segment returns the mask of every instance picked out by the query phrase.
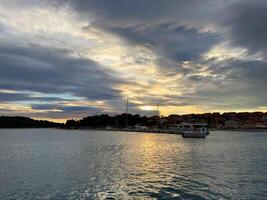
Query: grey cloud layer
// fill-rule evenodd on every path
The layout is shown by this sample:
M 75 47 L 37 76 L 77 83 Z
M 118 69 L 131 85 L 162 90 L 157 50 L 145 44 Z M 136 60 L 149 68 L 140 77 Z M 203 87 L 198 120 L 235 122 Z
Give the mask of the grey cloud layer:
M 0 43 L 0 58 L 1 62 L 0 85 L 0 89 L 5 90 L 26 91 L 39 92 L 45 94 L 57 94 L 59 95 L 69 93 L 75 96 L 91 100 L 108 100 L 115 99 L 119 101 L 121 98 L 120 91 L 113 88 L 113 86 L 124 81 L 115 78 L 112 72 L 104 68 L 95 62 L 89 59 L 73 58 L 75 57 L 70 56 L 68 51 L 57 49 L 43 47 L 38 45 L 23 46 L 5 45 Z M 0 95 L 0 102 L 4 103 L 16 101 L 39 101 L 40 103 L 47 104 L 44 102 L 59 102 L 65 100 L 61 98 L 35 97 L 29 94 L 15 93 L 8 93 L 2 92 Z M 50 109 L 60 109 L 62 112 L 57 113 L 51 112 L 57 116 L 61 113 L 61 114 L 84 110 L 91 111 L 100 111 L 99 109 L 88 106 L 59 106 L 50 104 Z M 35 105 L 31 108 L 38 110 L 45 107 Z M 41 116 L 45 116 L 49 113 L 46 113 Z M 72 101 L 71 98 L 67 101 Z
M 94 23 L 99 26 L 108 28 L 127 37 L 131 40 L 147 43 L 157 41 L 164 45 L 171 46 L 165 50 L 170 50 L 172 45 L 183 46 L 184 41 L 192 39 L 191 44 L 193 47 L 189 48 L 190 45 L 184 46 L 184 51 L 180 52 L 181 56 L 191 49 L 194 53 L 194 45 L 201 45 L 207 48 L 212 42 L 214 35 L 204 41 L 200 41 L 196 40 L 199 36 L 195 33 L 185 31 L 183 36 L 182 34 L 183 30 L 177 31 L 170 30 L 162 25 L 166 24 L 170 26 L 179 27 L 187 26 L 200 28 L 209 25 L 213 25 L 228 29 L 231 41 L 236 45 L 245 47 L 254 52 L 261 51 L 266 51 L 266 46 L 267 28 L 264 22 L 267 20 L 267 2 L 259 0 L 205 0 L 201 1 L 197 0 L 186 0 L 188 1 L 176 0 L 165 1 L 157 0 L 149 0 L 145 1 L 139 0 L 134 1 L 130 0 L 121 0 L 111 1 L 105 0 L 101 1 L 95 0 L 63 0 L 59 1 L 54 1 L 58 5 L 68 5 L 72 7 L 84 17 L 88 16 L 94 16 Z M 170 38 L 176 37 L 173 44 Z M 163 32 L 162 28 L 165 28 L 165 32 Z M 181 44 L 178 42 L 180 37 Z M 167 35 L 164 38 L 163 34 Z
M 38 92 L 51 93 L 60 93 L 69 92 L 82 97 L 87 97 L 88 99 L 97 100 L 113 98 L 118 98 L 119 96 L 118 91 L 114 90 L 110 86 L 119 82 L 120 81 L 111 76 L 111 72 L 103 68 L 92 60 L 76 58 L 72 57 L 62 50 L 47 48 L 36 45 L 32 45 L 27 47 L 9 46 L 5 46 L 1 45 L 0 48 L 1 71 L 0 78 L 0 88 L 3 89 L 29 90 Z
M 215 34 L 209 33 L 200 33 L 195 29 L 188 29 L 182 26 L 174 26 L 171 24 L 163 24 L 159 25 L 145 28 L 132 27 L 134 28 L 114 28 L 110 30 L 116 33 L 130 41 L 142 45 L 147 43 L 148 47 L 158 55 L 158 60 L 159 64 L 166 64 L 163 60 L 170 60 L 174 62 L 193 60 L 199 59 L 202 54 L 208 51 L 209 48 L 216 43 L 218 39 Z
M 153 104 L 157 101 L 161 101 L 162 105 L 181 106 L 193 105 L 202 107 L 209 105 L 213 110 L 225 108 L 238 109 L 246 107 L 255 108 L 267 105 L 265 89 L 267 85 L 267 28 L 266 24 L 267 18 L 267 2 L 260 0 L 173 0 L 166 1 L 160 0 L 46 0 L 46 5 L 63 7 L 67 6 L 80 18 L 88 21 L 88 27 L 93 26 L 113 34 L 126 41 L 129 46 L 142 45 L 151 50 L 156 57 L 155 61 L 160 72 L 166 76 L 182 75 L 177 82 L 182 82 L 194 90 L 177 96 L 171 95 L 162 97 L 143 94 L 139 99 L 148 104 Z M 122 100 L 121 91 L 114 89 L 115 85 L 122 83 L 131 85 L 136 83 L 127 82 L 115 76 L 113 70 L 108 70 L 99 64 L 89 59 L 75 58 L 71 56 L 69 50 L 62 50 L 35 45 L 27 46 L 13 45 L 0 43 L 0 58 L 1 62 L 0 89 L 28 90 L 46 93 L 71 93 L 78 97 L 84 97 L 91 100 L 105 100 L 115 107 L 120 107 L 116 100 Z M 247 49 L 250 54 L 262 52 L 264 56 L 262 60 L 257 60 L 250 58 L 245 60 L 226 58 L 219 62 L 215 59 L 206 60 L 203 55 L 215 46 L 226 41 L 233 47 L 241 47 Z M 33 105 L 33 109 L 43 109 L 56 108 L 67 111 L 87 109 L 83 107 L 65 108 L 61 106 L 42 105 Z M 0 94 L 1 101 L 13 101 L 15 97 L 9 94 Z M 193 64 L 186 68 L 180 64 L 184 61 L 191 61 Z M 33 100 L 35 99 L 19 94 L 16 98 Z M 136 60 L 136 64 L 145 65 L 147 60 Z M 93 108 L 87 108 L 93 111 L 99 112 Z M 207 73 L 200 73 L 205 69 Z M 30 1 L 25 1 L 28 6 Z M 177 85 L 177 90 L 181 89 Z
M 229 2 L 228 0 L 224 1 L 223 5 L 221 0 L 217 0 L 213 1 L 209 0 L 189 0 L 185 1 L 181 0 L 170 0 L 166 1 L 158 0 L 134 0 L 136 1 L 128 0 L 100 0 L 102 1 L 94 0 L 51 0 L 47 2 L 53 2 L 53 4 L 59 6 L 63 5 L 67 5 L 73 7 L 77 12 L 81 13 L 83 17 L 90 16 L 90 17 L 94 16 L 95 22 L 104 26 L 108 26 L 113 27 L 122 26 L 126 27 L 140 25 L 146 25 L 166 23 L 171 23 L 178 24 L 185 21 L 196 20 L 198 17 L 202 20 L 209 20 L 210 16 L 215 13 L 219 8 L 223 7 L 225 3 Z
M 248 0 L 246 1 L 241 1 L 234 4 L 226 10 L 225 9 L 222 15 L 222 24 L 226 26 L 229 30 L 233 43 L 236 45 L 248 48 L 251 53 L 256 53 L 259 51 L 263 51 L 266 58 L 267 54 L 267 28 L 266 24 L 267 18 L 267 1 L 253 0 Z

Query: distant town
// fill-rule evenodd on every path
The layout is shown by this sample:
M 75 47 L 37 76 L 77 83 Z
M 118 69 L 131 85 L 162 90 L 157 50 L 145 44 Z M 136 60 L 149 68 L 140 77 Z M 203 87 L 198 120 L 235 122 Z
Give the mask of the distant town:
M 128 114 L 124 113 L 119 115 L 114 116 L 110 116 L 106 114 L 91 116 L 86 117 L 80 120 L 69 120 L 65 123 L 65 127 L 69 128 L 92 127 L 102 127 L 113 128 L 120 127 L 118 128 L 132 127 L 138 129 L 148 128 L 150 129 L 157 128 L 166 129 L 170 129 L 174 128 L 179 124 L 183 122 L 201 122 L 206 123 L 210 129 L 263 129 L 267 128 L 267 113 L 261 112 L 242 112 L 238 113 L 234 112 L 229 112 L 227 113 L 215 113 L 193 114 L 180 115 L 176 114 L 172 114 L 168 116 L 161 116 L 157 115 L 149 117 L 137 115 Z
M 118 115 L 112 116 L 105 114 L 90 116 L 77 120 L 72 119 L 68 120 L 63 124 L 40 120 L 35 120 L 30 118 L 24 117 L 0 116 L 0 128 L 45 128 L 49 127 L 66 128 L 72 129 L 89 128 L 103 128 L 107 129 L 124 128 L 140 129 L 144 129 L 148 128 L 149 130 L 156 129 L 160 129 L 169 130 L 174 129 L 179 124 L 183 122 L 199 122 L 206 123 L 210 129 L 222 130 L 229 129 L 267 129 L 267 112 L 242 112 L 238 113 L 234 112 L 230 112 L 226 113 L 215 113 L 193 114 L 177 115 L 179 114 L 172 114 L 168 116 L 161 116 L 157 115 L 148 117 L 144 116 L 123 113 Z

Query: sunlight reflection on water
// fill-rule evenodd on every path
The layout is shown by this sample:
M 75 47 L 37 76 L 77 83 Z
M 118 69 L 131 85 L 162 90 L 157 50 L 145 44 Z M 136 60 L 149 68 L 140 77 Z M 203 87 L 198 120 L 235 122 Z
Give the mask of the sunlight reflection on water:
M 195 199 L 264 199 L 267 195 L 267 183 L 266 176 L 267 160 L 266 156 L 267 150 L 267 133 L 212 132 L 206 139 L 185 139 L 178 135 L 92 131 L 72 131 L 52 129 L 0 129 L 0 199 L 120 199 L 143 198 L 155 199 L 160 198 Z

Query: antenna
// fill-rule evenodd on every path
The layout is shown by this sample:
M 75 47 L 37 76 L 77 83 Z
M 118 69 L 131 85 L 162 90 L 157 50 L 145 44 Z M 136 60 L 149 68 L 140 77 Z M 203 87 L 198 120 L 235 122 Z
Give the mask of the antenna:
M 159 107 L 158 101 L 157 103 L 157 112 L 158 116 L 160 116 Z
M 115 116 L 116 118 L 116 126 L 119 127 L 118 114 L 117 112 Z
M 159 127 L 162 128 L 162 123 L 159 109 L 159 103 L 157 101 L 157 113 L 159 117 Z
M 128 98 L 127 96 L 126 103 L 126 127 L 128 127 Z
M 126 103 L 126 114 L 128 114 L 128 98 L 127 96 Z

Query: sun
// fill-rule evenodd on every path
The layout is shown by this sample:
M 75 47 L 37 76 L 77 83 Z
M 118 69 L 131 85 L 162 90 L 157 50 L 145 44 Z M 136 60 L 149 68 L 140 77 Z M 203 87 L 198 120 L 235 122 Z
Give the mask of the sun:
M 156 110 L 156 107 L 154 106 L 141 106 L 140 108 L 141 110 L 150 111 Z

